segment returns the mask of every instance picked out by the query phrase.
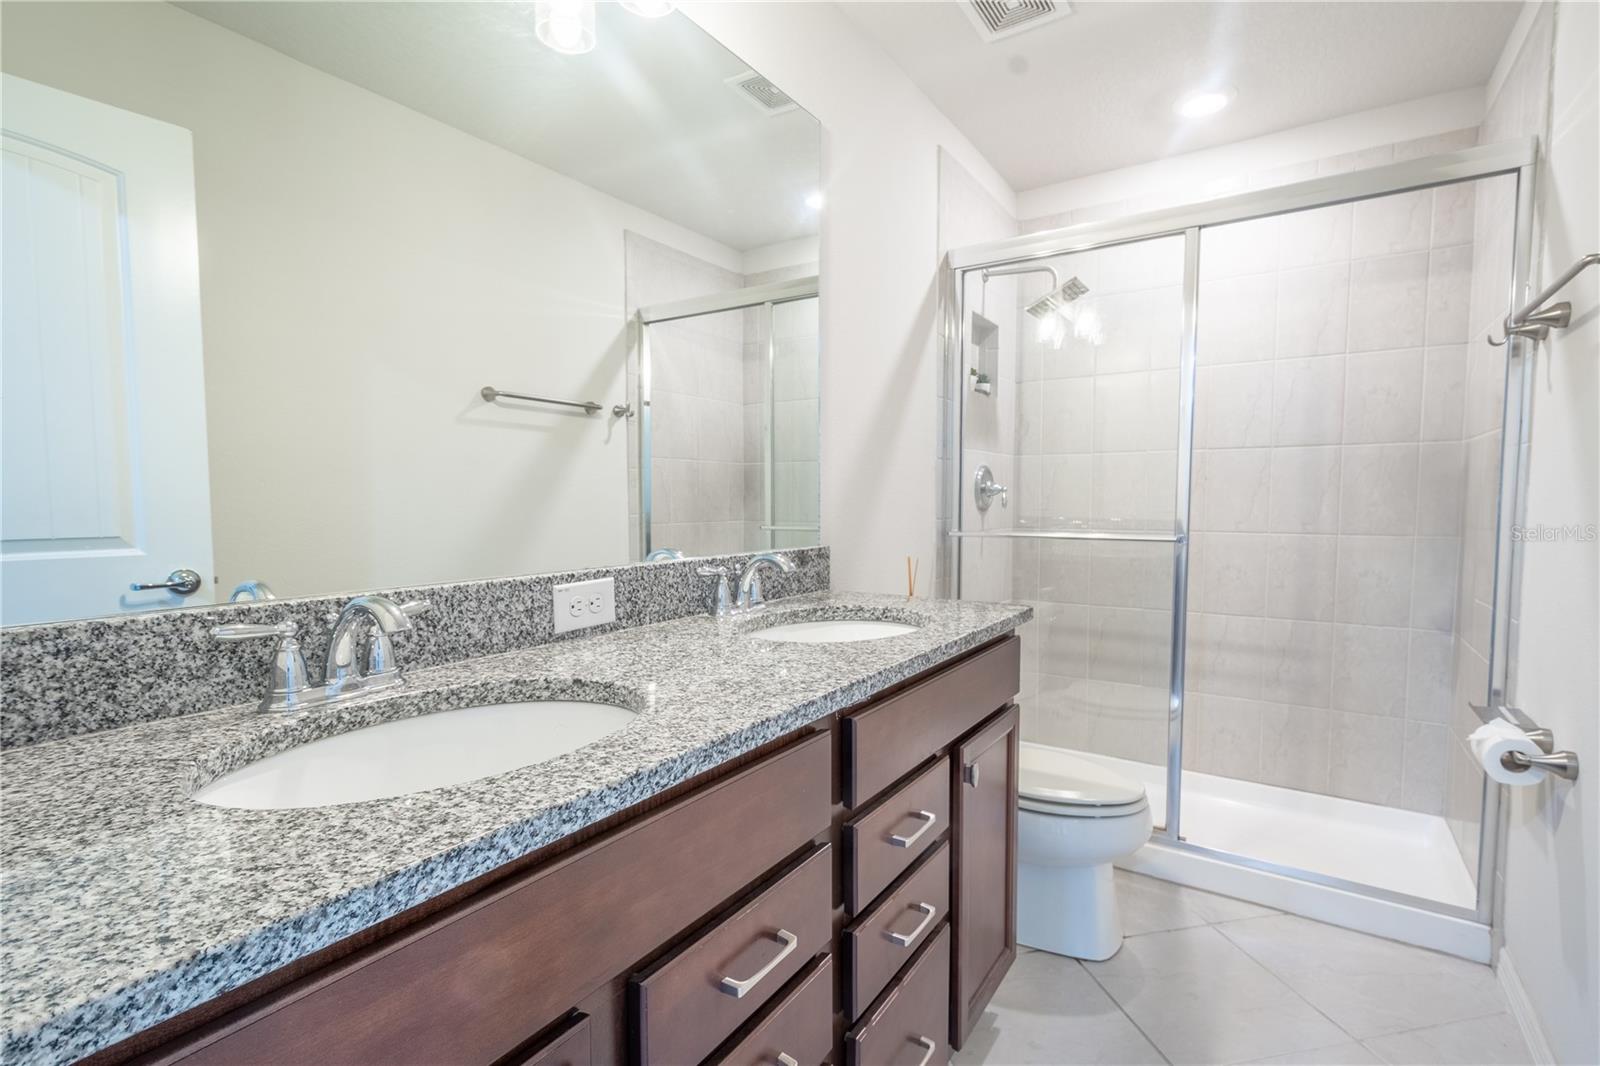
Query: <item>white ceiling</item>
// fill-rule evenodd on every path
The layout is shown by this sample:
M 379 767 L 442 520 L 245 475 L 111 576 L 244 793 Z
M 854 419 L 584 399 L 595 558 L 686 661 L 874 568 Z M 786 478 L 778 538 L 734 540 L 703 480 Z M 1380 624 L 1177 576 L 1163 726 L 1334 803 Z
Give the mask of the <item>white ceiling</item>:
M 1072 15 L 991 44 L 982 42 L 957 0 L 886 2 L 846 1 L 838 6 L 898 63 L 1017 191 L 1263 135 L 1299 125 L 1487 82 L 1521 6 L 1512 2 L 1317 2 L 1193 3 L 1074 2 Z M 1203 120 L 1179 120 L 1172 105 L 1187 92 L 1213 84 L 1237 87 L 1237 99 L 1224 112 Z
M 292 57 L 742 251 L 817 233 L 818 215 L 803 202 L 819 185 L 819 127 L 803 109 L 773 116 L 761 113 L 722 81 L 749 68 L 681 14 L 645 20 L 608 3 L 599 5 L 596 48 L 586 55 L 566 57 L 541 46 L 532 35 L 531 4 L 435 2 L 352 2 L 284 3 L 273 0 L 199 0 L 178 6 Z

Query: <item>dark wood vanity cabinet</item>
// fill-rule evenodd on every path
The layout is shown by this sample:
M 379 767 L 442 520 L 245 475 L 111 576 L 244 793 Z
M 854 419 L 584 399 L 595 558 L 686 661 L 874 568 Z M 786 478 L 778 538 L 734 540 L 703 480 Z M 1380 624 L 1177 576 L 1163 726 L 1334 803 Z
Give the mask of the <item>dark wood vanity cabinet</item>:
M 957 935 L 954 952 L 951 1024 L 956 1047 L 961 1047 L 1016 956 L 1016 920 L 1017 822 L 1019 711 L 1013 704 L 961 743 L 953 763 L 957 778 L 953 786 L 954 888 L 953 912 Z
M 577 835 L 91 1057 L 94 1062 L 217 1064 L 313 1062 L 330 1066 L 587 1066 L 716 1063 L 860 1066 L 899 1062 L 943 1062 L 962 1043 L 1014 957 L 1018 638 L 1010 635 L 842 714 L 831 716 Z

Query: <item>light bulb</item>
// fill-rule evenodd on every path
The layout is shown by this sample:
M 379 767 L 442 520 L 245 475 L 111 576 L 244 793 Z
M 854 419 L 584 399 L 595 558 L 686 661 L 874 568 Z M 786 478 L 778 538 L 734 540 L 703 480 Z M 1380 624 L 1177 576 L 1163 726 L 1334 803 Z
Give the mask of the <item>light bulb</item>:
M 812 210 L 819 210 L 823 207 L 824 199 L 823 194 L 819 191 L 814 191 L 805 197 L 805 206 Z
M 620 6 L 631 13 L 646 18 L 658 18 L 671 13 L 675 8 L 674 0 L 621 0 Z
M 593 0 L 536 0 L 534 7 L 535 32 L 540 42 L 558 53 L 573 55 L 586 53 L 592 50 L 596 44 L 595 21 L 596 8 Z

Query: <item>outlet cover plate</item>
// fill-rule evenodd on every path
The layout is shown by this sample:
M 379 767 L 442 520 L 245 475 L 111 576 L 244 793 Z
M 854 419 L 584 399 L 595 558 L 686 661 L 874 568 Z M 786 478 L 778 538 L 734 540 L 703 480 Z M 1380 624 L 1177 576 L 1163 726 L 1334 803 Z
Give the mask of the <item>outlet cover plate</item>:
M 554 632 L 558 634 L 612 623 L 616 621 L 614 580 L 610 577 L 587 581 L 555 585 L 553 589 Z

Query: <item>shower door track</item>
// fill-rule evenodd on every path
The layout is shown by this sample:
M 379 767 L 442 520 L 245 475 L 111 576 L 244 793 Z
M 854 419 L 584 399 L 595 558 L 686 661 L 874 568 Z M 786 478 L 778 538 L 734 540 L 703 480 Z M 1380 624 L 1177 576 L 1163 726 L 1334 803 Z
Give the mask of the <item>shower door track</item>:
M 1174 544 L 1174 576 L 1166 824 L 1152 833 L 1152 841 L 1186 850 L 1204 850 L 1221 860 L 1310 882 L 1328 883 L 1327 875 L 1198 847 L 1181 838 L 1183 692 L 1186 639 L 1189 515 L 1193 457 L 1195 355 L 1197 346 L 1200 232 L 1204 228 L 1415 190 L 1506 175 L 1517 179 L 1509 307 L 1519 306 L 1529 295 L 1536 137 L 1464 149 L 1182 206 L 1059 228 L 953 249 L 946 255 L 940 289 L 942 336 L 959 350 L 948 360 L 948 396 L 963 397 L 965 294 L 961 279 L 969 271 L 1003 267 L 1116 245 L 1164 237 L 1183 237 L 1185 244 L 1175 533 L 1159 535 L 961 529 L 963 508 L 956 503 L 948 535 L 955 544 L 951 590 L 960 598 L 962 541 L 984 538 L 1139 541 Z M 1531 340 L 1517 335 L 1509 339 L 1500 462 L 1501 486 L 1496 513 L 1495 608 L 1491 613 L 1488 700 L 1498 703 L 1506 691 L 1510 636 L 1502 620 L 1511 605 L 1511 528 L 1522 506 L 1522 481 L 1518 476 L 1523 419 L 1532 380 Z M 1488 927 L 1493 913 L 1493 887 L 1501 842 L 1500 789 L 1484 780 L 1474 919 Z M 966 487 L 961 468 L 965 427 L 965 403 L 955 404 L 954 454 L 947 499 L 960 502 Z M 1462 917 L 1461 908 L 1442 902 L 1407 898 L 1406 902 L 1450 917 Z M 1338 886 L 1384 900 L 1383 889 L 1348 882 Z

